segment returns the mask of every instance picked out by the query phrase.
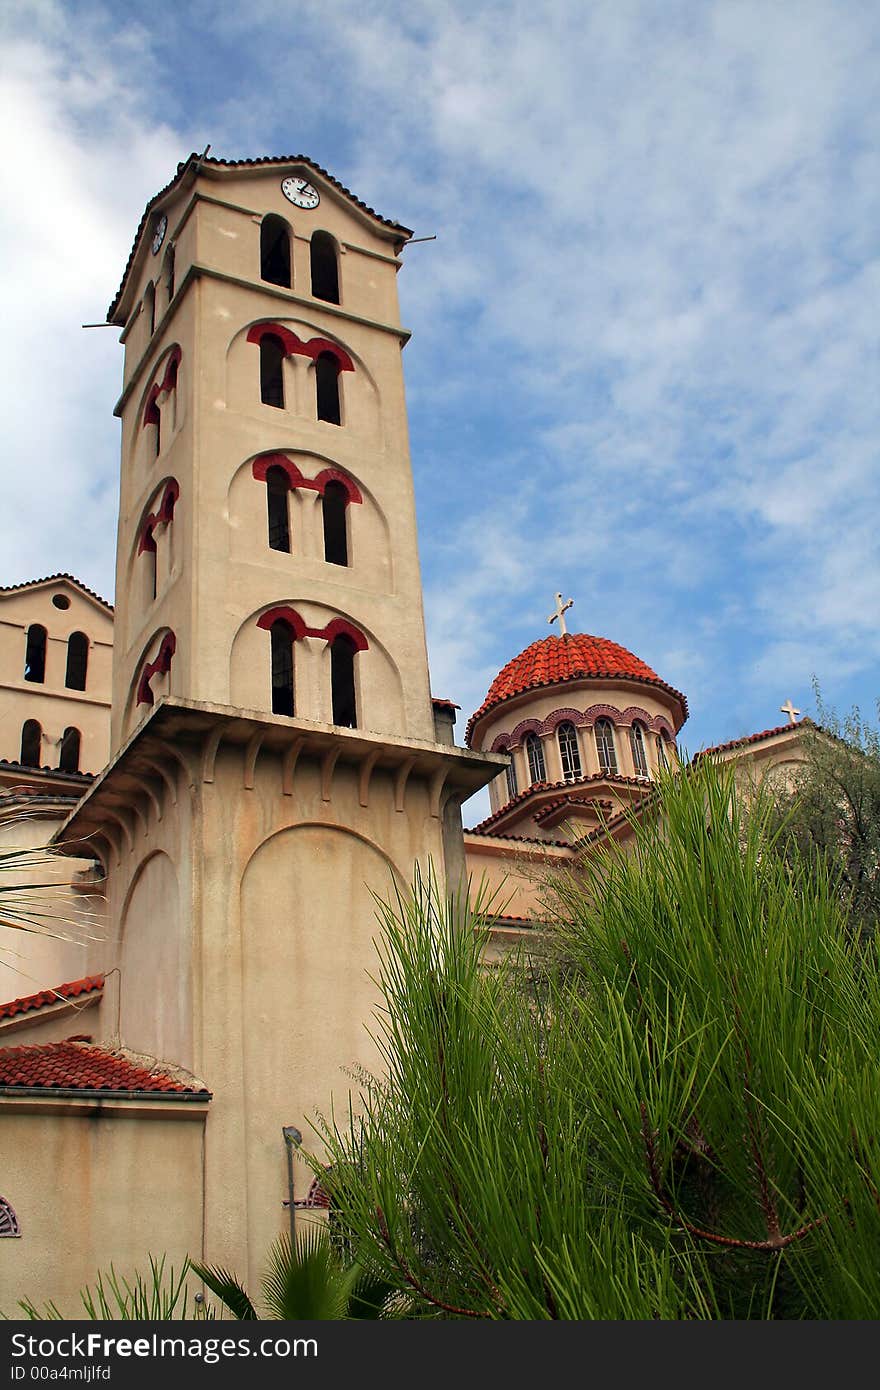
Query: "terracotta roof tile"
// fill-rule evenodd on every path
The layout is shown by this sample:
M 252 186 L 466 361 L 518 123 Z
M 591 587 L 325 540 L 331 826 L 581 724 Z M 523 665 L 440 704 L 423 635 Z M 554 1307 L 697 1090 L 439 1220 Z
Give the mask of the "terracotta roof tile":
M 180 162 L 172 179 L 149 200 L 139 223 L 118 291 L 107 312 L 107 321 L 112 322 L 122 296 L 125 285 L 145 224 L 158 201 L 171 191 L 193 164 L 232 168 L 296 164 L 304 164 L 314 170 L 363 210 L 383 225 L 400 233 L 403 239 L 409 239 L 413 231 L 398 223 L 382 216 L 355 195 L 344 185 L 315 161 L 304 155 L 263 156 L 251 159 L 225 160 L 192 152 L 185 160 Z
M 87 977 L 0 1004 L 0 1019 L 9 1018 L 67 1000 L 78 998 L 82 995 L 92 993 L 103 988 L 104 982 L 103 973 Z
M 86 783 L 94 780 L 95 774 L 82 772 L 67 772 L 60 769 L 46 766 L 36 767 L 5 759 L 0 759 L 0 768 L 31 775 L 38 774 L 42 777 L 54 777 L 60 780 L 81 780 Z M 35 797 L 40 794 L 34 792 Z M 72 800 L 79 800 L 77 796 Z M 24 788 L 20 794 L 24 794 Z
M 512 808 L 524 803 L 535 793 L 559 790 L 570 792 L 574 789 L 601 782 L 610 782 L 615 785 L 635 786 L 645 789 L 646 778 L 600 772 L 570 782 L 560 781 L 552 783 L 544 781 L 533 783 L 479 823 L 466 833 L 493 833 L 487 828 L 508 814 Z
M 186 1085 L 157 1069 L 149 1070 L 133 1061 L 121 1051 L 111 1051 L 74 1041 L 0 1049 L 0 1089 L 26 1088 L 30 1089 L 96 1091 L 143 1093 L 165 1093 L 171 1095 L 210 1095 L 205 1088 L 197 1085 Z
M 0 586 L 0 593 L 10 593 L 24 590 L 59 580 L 68 580 L 83 592 L 96 600 L 106 608 L 111 614 L 115 611 L 114 606 L 95 591 L 91 589 L 71 574 L 66 572 L 59 572 L 51 575 L 7 586 Z
M 693 756 L 695 762 L 704 757 L 757 743 L 764 740 L 805 726 L 809 727 L 813 725 L 813 720 L 806 718 L 792 724 L 790 721 L 784 724 L 701 750 Z
M 464 740 L 470 747 L 474 726 L 491 709 L 524 692 L 583 678 L 604 679 L 623 679 L 651 684 L 670 694 L 681 704 L 683 716 L 687 718 L 687 702 L 683 695 L 665 682 L 645 663 L 622 646 L 608 639 L 587 634 L 567 634 L 563 636 L 552 635 L 536 641 L 505 665 L 493 682 L 482 705 L 469 719 Z

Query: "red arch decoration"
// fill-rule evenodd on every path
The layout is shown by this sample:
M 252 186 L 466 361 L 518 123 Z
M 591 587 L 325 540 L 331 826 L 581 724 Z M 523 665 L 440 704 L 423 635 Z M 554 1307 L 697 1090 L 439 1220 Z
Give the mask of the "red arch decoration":
M 254 478 L 259 481 L 265 481 L 269 468 L 280 467 L 287 475 L 291 489 L 300 488 L 317 491 L 322 497 L 329 482 L 337 482 L 345 488 L 350 503 L 362 503 L 363 499 L 360 490 L 351 478 L 340 469 L 333 467 L 326 468 L 313 479 L 308 479 L 303 476 L 296 464 L 280 453 L 267 453 L 259 456 L 253 461 L 252 470 Z
M 354 364 L 345 350 L 326 338 L 316 337 L 304 342 L 295 333 L 281 325 L 270 321 L 252 325 L 247 334 L 247 342 L 258 344 L 264 336 L 270 335 L 280 339 L 286 356 L 303 355 L 314 361 L 323 353 L 331 354 L 336 360 L 340 371 L 354 371 Z
M 175 504 L 180 494 L 180 489 L 177 480 L 172 478 L 166 485 L 158 511 L 148 515 L 142 523 L 137 554 L 147 551 L 155 552 L 156 547 L 153 531 L 154 527 L 161 524 L 169 523 L 173 518 Z
M 289 606 L 279 605 L 264 612 L 257 621 L 257 627 L 268 631 L 276 621 L 286 622 L 294 632 L 296 641 L 306 636 L 321 638 L 331 643 L 337 636 L 344 635 L 351 640 L 357 651 L 367 650 L 369 645 L 366 637 L 361 631 L 346 619 L 339 617 L 333 619 L 320 629 L 307 626 L 299 614 Z
M 268 631 L 278 621 L 285 622 L 292 630 L 296 640 L 300 640 L 307 635 L 311 635 L 311 631 L 297 612 L 288 606 L 281 605 L 272 608 L 263 613 L 256 623 L 258 627 Z
M 252 470 L 254 478 L 259 481 L 265 481 L 269 470 L 274 467 L 281 468 L 287 475 L 290 488 L 305 487 L 311 486 L 303 477 L 300 471 L 295 464 L 280 453 L 267 453 L 259 456 L 253 461 Z
M 144 667 L 138 686 L 137 705 L 143 704 L 154 705 L 154 696 L 149 683 L 155 674 L 169 672 L 176 647 L 176 636 L 172 630 L 163 637 L 159 650 L 155 659 Z
M 165 370 L 161 381 L 154 382 L 149 392 L 144 411 L 142 426 L 159 423 L 159 412 L 156 402 L 158 397 L 162 392 L 176 388 L 178 370 L 182 357 L 182 349 L 176 344 L 172 349 L 166 361 Z

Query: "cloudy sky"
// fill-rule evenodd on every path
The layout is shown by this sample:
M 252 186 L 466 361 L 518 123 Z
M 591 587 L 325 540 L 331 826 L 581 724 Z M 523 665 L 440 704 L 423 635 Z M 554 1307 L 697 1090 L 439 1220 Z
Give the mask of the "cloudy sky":
M 459 731 L 503 663 L 548 629 L 555 591 L 574 597 L 572 627 L 622 641 L 688 696 L 692 713 L 682 740 L 690 750 L 780 723 L 782 701 L 813 709 L 812 678 L 832 705 L 872 712 L 880 689 L 878 294 L 880 287 L 880 13 L 874 0 L 373 0 L 251 0 L 246 4 L 7 0 L 0 9 L 0 117 L 5 134 L 0 229 L 4 284 L 0 371 L 4 401 L 0 584 L 66 569 L 112 598 L 121 352 L 113 330 L 79 326 L 104 319 L 145 204 L 192 149 L 227 158 L 306 152 L 382 213 L 438 240 L 409 247 L 400 281 L 403 320 L 415 335 L 404 353 L 433 690 L 462 704 Z

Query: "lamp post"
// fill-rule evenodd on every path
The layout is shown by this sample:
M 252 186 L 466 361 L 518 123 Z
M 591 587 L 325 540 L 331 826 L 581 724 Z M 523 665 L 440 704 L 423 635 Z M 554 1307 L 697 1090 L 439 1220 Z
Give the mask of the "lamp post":
M 292 1249 L 295 1241 L 295 1214 L 293 1164 L 293 1152 L 301 1145 L 303 1136 L 296 1126 L 288 1125 L 281 1127 L 287 1155 L 288 1183 L 288 1199 L 291 1243 Z

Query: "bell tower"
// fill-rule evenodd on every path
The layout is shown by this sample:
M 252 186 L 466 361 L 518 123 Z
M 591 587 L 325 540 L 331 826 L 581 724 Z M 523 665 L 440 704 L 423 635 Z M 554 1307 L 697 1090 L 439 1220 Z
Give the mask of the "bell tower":
M 113 745 L 120 747 L 161 694 L 424 739 L 433 738 L 401 356 L 408 334 L 400 328 L 396 288 L 399 254 L 411 233 L 366 208 L 327 174 L 304 160 L 227 163 L 192 158 L 148 209 L 121 289 L 109 313 L 125 340 L 124 387 L 117 411 L 122 420 L 122 477 L 117 566 L 117 655 L 114 679 Z
M 435 731 L 429 685 L 401 357 L 408 335 L 399 323 L 396 278 L 409 231 L 369 209 L 329 174 L 303 156 L 229 162 L 192 155 L 146 209 L 108 321 L 120 325 L 126 355 L 121 399 L 122 445 L 111 761 L 58 835 L 61 846 L 101 858 L 113 940 L 96 949 L 96 967 L 106 971 L 122 1045 L 194 1072 L 211 1092 L 200 1197 L 205 1211 L 205 1257 L 258 1278 L 269 1242 L 286 1225 L 287 1167 L 281 1127 L 295 1125 L 308 1136 L 314 1111 L 347 1113 L 352 1068 L 380 1065 L 368 1030 L 376 1007 L 375 900 L 409 884 L 416 863 L 455 885 L 464 871 L 460 802 L 499 773 L 502 760 L 455 747 Z

